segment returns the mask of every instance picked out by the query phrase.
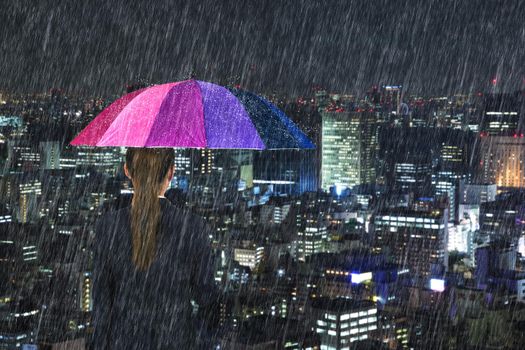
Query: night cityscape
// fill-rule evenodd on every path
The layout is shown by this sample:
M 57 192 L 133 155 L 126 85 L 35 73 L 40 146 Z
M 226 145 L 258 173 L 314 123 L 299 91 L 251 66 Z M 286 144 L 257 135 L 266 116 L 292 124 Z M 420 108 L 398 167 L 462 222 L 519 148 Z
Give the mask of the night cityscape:
M 505 2 L 449 8 L 433 0 L 424 5 L 362 2 L 275 4 L 265 2 L 235 6 L 229 2 L 176 5 L 156 3 L 144 19 L 134 17 L 148 6 L 132 0 L 129 9 L 123 3 L 114 6 L 125 13 L 111 20 L 94 4 L 55 8 L 45 3 L 34 9 L 9 3 L 0 18 L 6 26 L 0 37 L 0 50 L 10 54 L 0 60 L 0 349 L 46 350 L 57 349 L 87 349 L 93 330 L 93 268 L 94 224 L 103 212 L 130 204 L 134 186 L 124 173 L 125 147 L 72 147 L 69 142 L 119 96 L 156 84 L 193 78 L 256 92 L 281 109 L 316 144 L 316 149 L 256 150 L 175 148 L 175 172 L 165 196 L 174 206 L 187 208 L 205 220 L 213 232 L 209 237 L 215 259 L 214 276 L 224 295 L 219 317 L 219 349 L 523 349 L 525 342 L 525 34 L 523 4 Z M 198 39 L 181 39 L 179 49 L 163 49 L 165 40 L 174 40 L 179 33 L 193 32 Z M 160 62 L 172 57 L 180 66 L 163 67 Z M 238 26 L 238 31 L 225 38 L 217 33 Z M 71 13 L 84 13 L 77 27 Z M 392 34 L 378 35 L 382 23 Z M 171 10 L 179 15 L 178 21 L 168 20 Z M 436 28 L 451 23 L 445 34 Z M 269 37 L 251 32 L 266 31 Z M 158 28 L 171 27 L 169 34 Z

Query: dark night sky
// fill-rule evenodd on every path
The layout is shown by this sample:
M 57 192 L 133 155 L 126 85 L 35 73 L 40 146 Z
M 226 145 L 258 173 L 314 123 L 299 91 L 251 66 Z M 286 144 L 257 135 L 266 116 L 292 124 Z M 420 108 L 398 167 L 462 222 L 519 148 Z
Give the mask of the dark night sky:
M 292 94 L 309 92 L 312 85 L 318 84 L 332 91 L 360 93 L 373 84 L 403 83 L 410 93 L 449 93 L 487 90 L 492 77 L 498 76 L 497 88 L 508 91 L 523 87 L 525 80 L 525 1 L 480 1 L 474 0 L 440 1 L 429 0 L 415 1 L 373 0 L 361 1 L 223 1 L 213 0 L 197 1 L 71 1 L 61 4 L 57 1 L 2 1 L 0 14 L 0 89 L 23 91 L 45 91 L 52 87 L 60 87 L 71 93 L 94 95 L 121 93 L 126 83 L 142 78 L 154 83 L 183 80 L 193 71 L 198 79 L 222 83 L 233 77 L 246 88 L 259 92 L 284 92 Z

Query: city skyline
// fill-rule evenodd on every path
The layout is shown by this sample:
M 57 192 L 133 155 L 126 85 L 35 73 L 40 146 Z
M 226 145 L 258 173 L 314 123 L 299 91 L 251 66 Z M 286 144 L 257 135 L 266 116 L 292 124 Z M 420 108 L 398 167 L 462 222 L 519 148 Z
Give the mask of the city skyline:
M 0 348 L 8 350 L 91 349 L 103 341 L 134 341 L 129 347 L 193 348 L 179 345 L 185 337 L 208 342 L 216 349 L 285 350 L 493 350 L 522 349 L 525 342 L 525 51 L 525 1 L 396 0 L 198 1 L 93 0 L 81 2 L 25 2 L 6 0 L 0 7 L 0 292 Z M 160 205 L 139 204 L 147 192 L 131 147 L 166 147 L 162 191 L 149 193 Z M 160 221 L 157 227 L 136 224 L 146 218 Z M 144 275 L 136 269 L 139 262 L 152 264 Z M 190 80 L 182 84 L 153 85 Z

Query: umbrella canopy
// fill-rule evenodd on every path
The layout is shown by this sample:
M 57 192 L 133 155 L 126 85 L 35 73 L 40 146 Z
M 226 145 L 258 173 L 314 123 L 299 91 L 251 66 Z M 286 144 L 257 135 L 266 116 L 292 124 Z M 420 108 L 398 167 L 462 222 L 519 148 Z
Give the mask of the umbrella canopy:
M 195 80 L 188 80 L 149 87 L 129 93 L 118 99 L 101 112 L 70 144 L 77 146 L 89 146 L 157 147 L 231 149 L 310 149 L 315 147 L 302 131 L 278 108 L 263 98 L 247 91 L 223 87 L 212 83 Z

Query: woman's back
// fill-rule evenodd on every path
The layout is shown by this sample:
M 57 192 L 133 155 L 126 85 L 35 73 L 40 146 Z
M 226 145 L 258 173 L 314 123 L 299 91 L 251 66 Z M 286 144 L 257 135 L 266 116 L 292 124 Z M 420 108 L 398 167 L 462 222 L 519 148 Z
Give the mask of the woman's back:
M 213 277 L 214 265 L 210 247 L 207 227 L 199 218 L 185 210 L 175 208 L 166 198 L 160 198 L 161 209 L 160 226 L 156 241 L 156 255 L 150 267 L 145 271 L 137 270 L 132 261 L 132 244 L 129 207 L 106 213 L 97 222 L 95 233 L 95 249 L 93 279 L 93 323 L 95 330 L 93 337 L 94 349 L 151 349 L 196 348 L 195 339 L 199 337 L 197 323 L 192 316 L 193 308 L 189 300 L 193 300 L 200 305 L 212 302 L 219 296 Z

